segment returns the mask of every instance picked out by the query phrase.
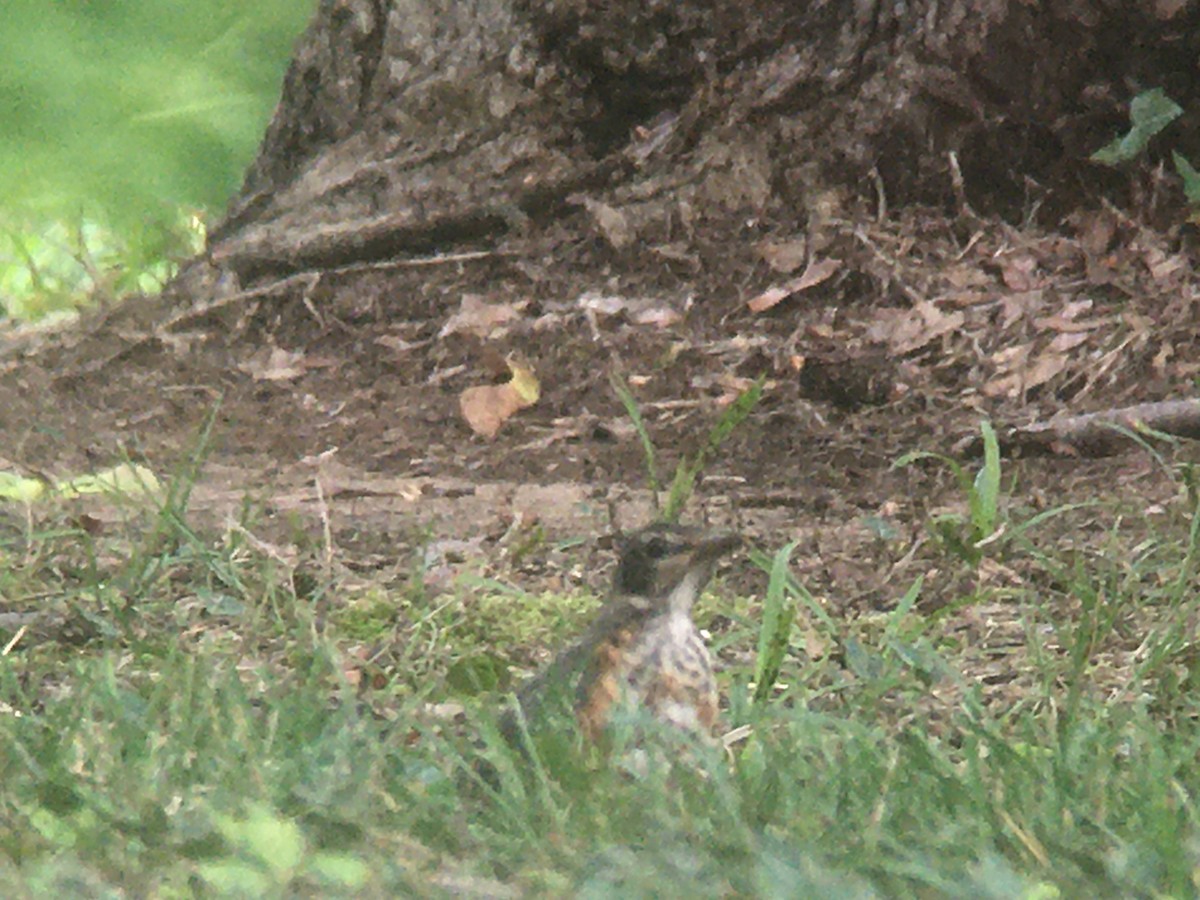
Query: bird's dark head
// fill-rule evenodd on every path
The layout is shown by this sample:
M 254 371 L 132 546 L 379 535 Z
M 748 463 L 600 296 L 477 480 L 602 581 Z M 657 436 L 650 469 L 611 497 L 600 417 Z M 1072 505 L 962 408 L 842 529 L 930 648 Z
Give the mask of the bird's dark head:
M 718 560 L 740 545 L 740 536 L 727 532 L 710 532 L 695 527 L 658 523 L 625 535 L 621 541 L 620 559 L 615 577 L 614 590 L 616 594 L 640 597 L 689 610 L 710 578 Z

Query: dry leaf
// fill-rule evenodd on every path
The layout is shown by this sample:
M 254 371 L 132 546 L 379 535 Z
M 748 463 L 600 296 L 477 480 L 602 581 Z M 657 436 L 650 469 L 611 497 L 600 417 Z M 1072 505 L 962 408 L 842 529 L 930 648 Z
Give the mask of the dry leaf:
M 467 387 L 460 396 L 459 402 L 462 415 L 473 431 L 487 438 L 494 438 L 506 420 L 512 416 L 520 407 L 520 401 L 510 383 L 501 385 L 488 385 Z
M 1066 355 L 1050 349 L 1033 356 L 1029 345 L 1008 348 L 993 355 L 992 360 L 1002 374 L 988 382 L 980 391 L 986 396 L 1015 398 L 1034 387 L 1046 382 L 1066 369 L 1068 360 Z
M 941 272 L 942 278 L 953 288 L 959 292 L 974 287 L 983 287 L 992 283 L 992 279 L 974 262 L 949 266 Z
M 657 298 L 650 297 L 630 298 L 613 295 L 602 295 L 589 292 L 580 296 L 577 302 L 586 312 L 606 316 L 614 316 L 624 312 L 633 324 L 642 325 L 653 325 L 662 328 L 675 324 L 682 320 L 682 313 L 671 305 Z M 690 296 L 687 300 L 687 306 L 691 301 Z
M 404 339 L 397 335 L 386 334 L 374 338 L 376 343 L 396 353 L 401 353 L 421 348 L 428 345 L 430 341 L 426 340 L 411 342 Z
M 620 251 L 631 245 L 637 236 L 626 215 L 620 210 L 605 203 L 583 196 L 582 202 L 598 228 L 610 245 L 616 250 Z
M 303 364 L 304 358 L 303 353 L 287 351 L 277 346 L 257 352 L 243 362 L 237 364 L 237 368 L 257 380 L 273 381 L 285 381 L 297 378 L 304 374 L 307 367 Z
M 469 427 L 478 434 L 489 439 L 494 438 L 506 421 L 519 410 L 534 405 L 540 397 L 540 385 L 530 366 L 513 355 L 505 359 L 513 376 L 510 381 L 499 385 L 483 385 L 468 387 L 461 394 L 459 400 L 460 410 Z
M 1091 310 L 1094 303 L 1089 299 L 1084 299 L 1064 304 L 1060 311 L 1053 315 L 1034 319 L 1034 325 L 1041 330 L 1051 330 L 1063 333 L 1084 332 L 1094 330 L 1110 322 L 1111 318 L 1093 319 L 1088 320 L 1077 318 L 1081 313 Z
M 1088 332 L 1065 332 L 1057 335 L 1050 343 L 1050 349 L 1057 352 L 1065 352 L 1087 341 L 1089 337 Z
M 1033 256 L 1027 253 L 1018 253 L 999 259 L 1002 279 L 1007 287 L 1016 291 L 1029 291 L 1038 286 L 1036 274 L 1037 262 Z
M 1188 4 L 1187 0 L 1154 0 L 1153 4 L 1154 12 L 1157 18 L 1163 21 L 1169 20 L 1173 18 L 1186 8 Z
M 477 294 L 463 294 L 459 311 L 450 317 L 439 333 L 439 339 L 455 333 L 472 334 L 484 340 L 502 337 L 507 331 L 507 324 L 520 319 L 520 310 L 526 304 L 498 303 L 488 303 Z
M 889 344 L 895 353 L 903 355 L 923 347 L 939 337 L 960 329 L 965 321 L 965 315 L 959 311 L 944 313 L 931 301 L 920 301 L 912 309 L 898 313 L 894 311 L 880 311 L 879 319 L 868 329 L 867 336 L 872 341 Z
M 1186 275 L 1190 270 L 1190 265 L 1182 255 L 1167 255 L 1162 251 L 1155 248 L 1146 250 L 1143 254 L 1143 261 L 1155 282 L 1160 285 L 1177 280 L 1175 276 Z
M 782 274 L 790 274 L 804 264 L 807 254 L 807 240 L 802 237 L 797 239 L 775 243 L 766 241 L 760 243 L 757 248 L 759 254 L 771 269 Z
M 577 303 L 582 309 L 601 315 L 610 316 L 619 314 L 626 309 L 628 302 L 625 298 L 614 295 L 603 295 L 591 292 L 586 292 L 578 298 Z
M 1006 329 L 1019 319 L 1027 316 L 1031 316 L 1045 305 L 1045 292 L 1039 289 L 1027 292 L 1016 292 L 1000 298 L 1002 314 L 1000 324 L 1001 329 Z
M 1098 257 L 1107 252 L 1112 245 L 1116 234 L 1117 224 L 1116 217 L 1107 210 L 1095 210 L 1081 213 L 1077 218 L 1080 245 L 1087 256 Z
M 1066 369 L 1068 360 L 1064 354 L 1048 351 L 1038 355 L 1033 362 L 1023 374 L 1024 380 L 1024 389 L 1030 389 L 1048 381 Z
M 1161 373 L 1166 370 L 1168 362 L 1174 355 L 1174 346 L 1169 342 L 1164 342 L 1160 347 L 1153 360 L 1152 365 L 1154 369 Z
M 820 260 L 812 260 L 800 276 L 774 288 L 770 288 L 748 301 L 747 306 L 753 312 L 758 313 L 771 308 L 786 298 L 823 282 L 835 273 L 841 265 L 841 260 L 834 258 L 828 258 Z
M 660 328 L 665 328 L 678 323 L 682 320 L 682 315 L 675 309 L 665 306 L 653 306 L 638 310 L 630 316 L 635 325 L 653 325 Z

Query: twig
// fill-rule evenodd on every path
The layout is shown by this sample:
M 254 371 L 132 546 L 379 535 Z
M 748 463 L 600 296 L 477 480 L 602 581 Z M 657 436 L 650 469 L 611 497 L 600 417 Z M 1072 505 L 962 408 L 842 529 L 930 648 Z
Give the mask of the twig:
M 1003 447 L 1048 452 L 1066 449 L 1085 456 L 1103 456 L 1115 453 L 1130 441 L 1122 429 L 1133 432 L 1156 431 L 1182 438 L 1200 439 L 1200 398 L 1147 403 L 1073 416 L 1063 416 L 1023 426 L 1012 426 L 998 434 Z M 979 451 L 981 442 L 976 435 L 955 444 L 955 453 L 973 455 Z

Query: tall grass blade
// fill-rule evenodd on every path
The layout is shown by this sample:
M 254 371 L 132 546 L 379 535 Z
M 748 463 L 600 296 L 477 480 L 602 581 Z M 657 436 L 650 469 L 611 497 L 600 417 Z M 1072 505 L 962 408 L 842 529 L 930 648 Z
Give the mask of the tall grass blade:
M 780 549 L 772 560 L 767 591 L 763 609 L 763 618 L 758 643 L 755 673 L 756 685 L 753 700 L 756 704 L 764 702 L 770 697 L 782 667 L 795 617 L 795 605 L 788 588 L 789 562 L 798 542 L 792 542 Z
M 611 386 L 621 402 L 634 427 L 642 447 L 645 459 L 649 486 L 652 493 L 655 510 L 659 508 L 659 495 L 661 484 L 658 475 L 655 447 L 649 434 L 636 399 L 622 377 L 613 370 L 609 378 Z

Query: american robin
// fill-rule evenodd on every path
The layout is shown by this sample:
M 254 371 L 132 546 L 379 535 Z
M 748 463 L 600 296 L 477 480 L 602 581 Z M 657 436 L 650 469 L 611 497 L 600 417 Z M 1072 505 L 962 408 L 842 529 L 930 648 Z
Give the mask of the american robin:
M 718 696 L 708 649 L 692 619 L 692 607 L 710 578 L 718 560 L 740 544 L 740 538 L 730 533 L 708 533 L 698 528 L 669 524 L 654 524 L 624 537 L 611 597 L 584 635 L 520 690 L 516 698 L 524 716 L 531 719 L 549 695 L 574 692 L 576 714 L 585 738 L 597 740 L 617 708 L 644 706 L 658 719 L 693 732 L 710 735 L 716 722 Z M 502 733 L 514 742 L 518 734 L 516 718 L 511 712 L 501 723 Z

